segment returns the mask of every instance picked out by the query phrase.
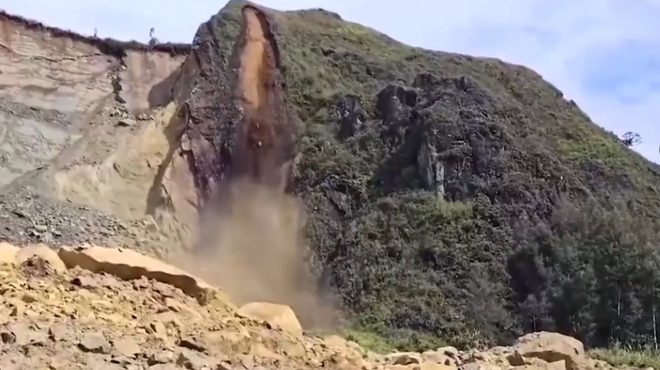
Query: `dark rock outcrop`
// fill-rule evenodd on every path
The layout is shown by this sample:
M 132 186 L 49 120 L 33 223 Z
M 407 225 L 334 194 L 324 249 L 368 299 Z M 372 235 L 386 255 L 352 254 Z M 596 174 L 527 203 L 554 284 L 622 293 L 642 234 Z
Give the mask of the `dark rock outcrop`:
M 277 29 L 267 12 L 255 6 L 247 6 L 239 9 L 237 3 L 230 3 L 228 7 L 200 27 L 193 42 L 193 50 L 187 62 L 193 64 L 194 72 L 179 81 L 179 90 L 188 89 L 190 96 L 181 95 L 176 98 L 185 101 L 189 111 L 189 123 L 186 132 L 192 143 L 196 182 L 205 197 L 210 197 L 214 187 L 229 178 L 247 176 L 274 186 L 289 182 L 290 166 L 294 156 L 294 121 L 289 118 L 282 96 L 283 78 L 280 69 L 280 53 L 277 41 Z M 238 21 L 241 26 L 232 23 Z

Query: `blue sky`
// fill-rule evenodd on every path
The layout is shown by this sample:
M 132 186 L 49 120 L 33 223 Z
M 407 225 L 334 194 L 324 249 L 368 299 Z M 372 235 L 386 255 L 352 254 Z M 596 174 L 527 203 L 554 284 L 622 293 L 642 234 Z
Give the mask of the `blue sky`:
M 435 0 L 378 1 L 372 0 L 260 0 L 260 4 L 276 9 L 324 8 L 339 13 L 343 18 L 369 26 L 408 44 L 431 49 L 494 57 L 533 68 L 560 89 L 590 115 L 595 122 L 620 135 L 629 130 L 642 134 L 643 143 L 635 149 L 651 160 L 660 162 L 660 0 L 463 0 L 459 1 Z M 147 41 L 150 27 L 155 27 L 155 36 L 162 41 L 190 42 L 199 24 L 219 10 L 225 4 L 206 0 L 121 0 L 105 1 L 73 0 L 60 1 L 44 0 L 2 0 L 1 7 L 6 11 L 42 21 L 47 24 L 92 35 L 97 28 L 98 36 Z

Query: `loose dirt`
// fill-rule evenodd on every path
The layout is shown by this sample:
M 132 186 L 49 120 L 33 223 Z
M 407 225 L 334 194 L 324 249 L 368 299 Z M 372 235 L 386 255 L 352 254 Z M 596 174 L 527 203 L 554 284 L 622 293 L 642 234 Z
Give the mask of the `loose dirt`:
M 379 354 L 366 350 L 356 343 L 333 335 L 322 337 L 303 331 L 294 311 L 287 306 L 263 302 L 253 302 L 237 307 L 219 290 L 187 272 L 132 251 L 94 246 L 52 248 L 46 245 L 34 245 L 21 248 L 5 243 L 0 244 L 0 368 L 12 370 L 61 369 L 163 370 L 167 369 L 260 370 L 272 369 L 403 370 L 561 370 L 611 369 L 610 365 L 589 358 L 580 341 L 554 333 L 533 333 L 520 338 L 514 346 L 479 350 L 460 351 L 452 347 L 442 347 L 422 352 L 398 352 Z

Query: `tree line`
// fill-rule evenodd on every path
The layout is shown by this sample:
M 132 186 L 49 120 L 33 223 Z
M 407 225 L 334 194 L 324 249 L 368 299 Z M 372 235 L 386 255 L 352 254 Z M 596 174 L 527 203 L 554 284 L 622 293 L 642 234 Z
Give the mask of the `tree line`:
M 620 344 L 658 347 L 658 310 L 660 306 L 660 251 L 657 247 L 658 233 L 657 227 L 647 222 L 640 222 L 632 213 L 615 210 L 604 211 L 595 206 L 579 211 L 565 203 L 556 213 L 549 228 L 544 224 L 522 228 L 518 236 L 517 247 L 510 264 L 513 281 L 515 310 L 518 321 L 523 331 L 553 330 L 574 336 L 591 346 L 599 347 Z

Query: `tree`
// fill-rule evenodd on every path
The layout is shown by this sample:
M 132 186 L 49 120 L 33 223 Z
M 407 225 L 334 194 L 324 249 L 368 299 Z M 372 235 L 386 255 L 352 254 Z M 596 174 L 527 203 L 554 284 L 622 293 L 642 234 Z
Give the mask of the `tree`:
M 152 26 L 152 28 L 150 28 L 149 38 L 150 36 L 149 45 L 152 46 L 158 44 L 158 39 L 154 36 L 155 30 Z
M 633 132 L 628 132 L 624 133 L 621 139 L 624 145 L 628 147 L 634 146 L 640 144 L 642 140 L 640 134 Z

